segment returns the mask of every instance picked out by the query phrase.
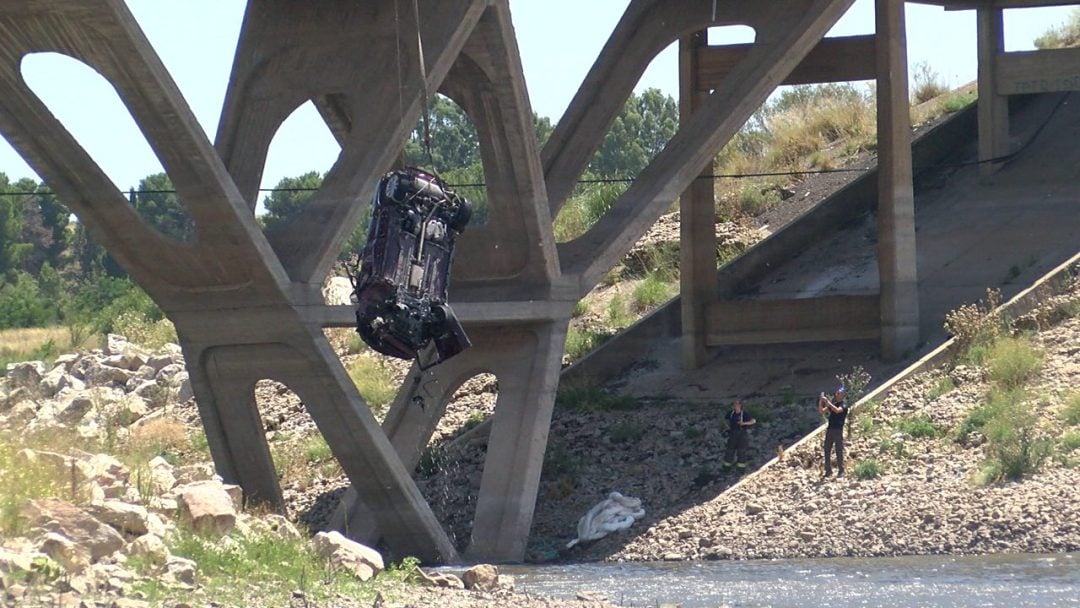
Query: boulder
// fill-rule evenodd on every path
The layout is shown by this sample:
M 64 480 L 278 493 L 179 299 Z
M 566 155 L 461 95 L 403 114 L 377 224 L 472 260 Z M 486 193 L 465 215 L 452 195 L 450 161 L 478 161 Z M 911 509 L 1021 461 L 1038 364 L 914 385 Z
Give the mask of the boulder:
M 171 555 L 167 547 L 162 539 L 156 535 L 152 534 L 146 534 L 134 540 L 129 546 L 127 552 L 130 556 L 143 558 L 155 566 L 164 566 L 168 561 Z
M 130 345 L 126 337 L 116 334 L 110 334 L 107 335 L 106 341 L 105 354 L 108 356 L 119 355 L 123 353 Z
M 497 566 L 486 564 L 478 564 L 467 569 L 461 577 L 466 589 L 481 591 L 495 591 L 499 586 L 499 574 Z
M 444 573 L 436 572 L 428 573 L 418 568 L 417 571 L 422 581 L 426 584 L 433 587 L 455 589 L 464 589 L 465 585 L 461 579 L 455 575 L 448 573 Z
M 162 494 L 172 489 L 176 485 L 177 480 L 174 474 L 174 467 L 161 456 L 156 456 L 148 462 L 149 474 L 149 482 L 152 493 Z
M 33 390 L 37 389 L 46 373 L 46 369 L 44 363 L 40 361 L 27 361 L 29 362 L 12 363 L 7 365 L 6 372 L 6 377 L 10 386 L 25 388 Z
M 34 566 L 35 553 L 31 553 L 10 551 L 4 548 L 0 548 L 0 588 L 6 588 L 16 580 L 21 580 L 25 574 L 31 572 Z
M 117 386 L 123 387 L 134 376 L 133 372 L 122 368 L 109 365 L 96 361 L 92 361 L 88 366 L 85 373 L 85 381 L 92 386 L 102 386 L 106 387 Z
M 66 502 L 53 499 L 29 500 L 21 507 L 20 513 L 31 527 L 39 527 L 50 533 L 54 533 L 68 540 L 81 550 L 85 550 L 91 563 L 113 553 L 123 547 L 124 543 L 123 537 L 111 527 L 80 509 Z
M 174 377 L 185 371 L 184 365 L 177 363 L 171 363 L 158 370 L 155 376 L 155 380 L 164 384 L 171 384 Z
M 85 388 L 85 384 L 80 380 L 76 378 L 69 373 L 64 365 L 57 365 L 43 377 L 39 386 L 43 395 L 47 397 L 51 397 L 56 395 L 66 388 L 77 390 L 81 390 Z
M 111 526 L 119 532 L 133 536 L 140 536 L 148 533 L 149 527 L 149 515 L 145 507 L 115 500 L 108 500 L 98 504 L 92 504 L 86 509 L 89 513 L 99 520 Z
M 225 535 L 235 526 L 237 513 L 232 499 L 220 481 L 210 480 L 211 481 L 196 482 L 181 486 L 175 490 L 181 519 L 187 522 L 197 531 L 204 534 Z
M 194 397 L 193 388 L 188 374 L 186 371 L 178 374 L 174 377 L 174 381 L 177 382 L 177 403 L 185 403 Z
M 347 538 L 337 531 L 330 532 L 319 532 L 312 540 L 313 547 L 317 555 L 328 560 L 334 565 L 353 572 L 362 581 L 366 581 L 384 569 L 383 557 L 375 550 Z
M 158 353 L 150 356 L 147 360 L 146 365 L 153 370 L 155 374 L 168 365 L 176 363 L 180 363 L 174 355 L 162 353 Z
M 62 534 L 49 531 L 42 539 L 38 548 L 40 552 L 61 565 L 64 569 L 71 573 L 81 572 L 91 564 L 91 554 L 88 548 L 77 544 Z
M 71 394 L 70 399 L 59 401 L 59 410 L 56 419 L 62 423 L 68 425 L 73 425 L 78 423 L 94 409 L 96 402 L 85 393 Z
M 193 560 L 175 556 L 170 556 L 165 563 L 162 578 L 167 584 L 189 588 L 195 585 L 195 577 L 197 570 L 197 564 Z

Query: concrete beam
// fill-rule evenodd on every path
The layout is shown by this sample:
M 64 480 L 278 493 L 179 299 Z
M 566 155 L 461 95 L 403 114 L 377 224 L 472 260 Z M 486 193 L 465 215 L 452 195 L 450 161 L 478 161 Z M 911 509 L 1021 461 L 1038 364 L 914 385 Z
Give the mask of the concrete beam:
M 998 71 L 997 64 L 1004 51 L 1004 31 L 1002 10 L 997 8 L 980 8 L 977 12 L 978 71 L 978 110 L 979 126 L 978 159 L 984 163 L 980 167 L 980 175 L 989 176 L 1000 168 L 1000 163 L 985 162 L 1006 155 L 1009 149 L 1009 122 L 1007 97 L 998 93 L 996 79 Z
M 332 124 L 339 135 L 346 126 L 350 129 L 339 156 L 303 213 L 292 224 L 269 236 L 274 249 L 293 281 L 317 284 L 326 275 L 345 239 L 355 226 L 382 173 L 391 166 L 420 115 L 423 98 L 435 90 L 449 70 L 484 9 L 487 0 L 455 0 L 415 4 L 390 0 L 359 4 L 346 0 L 334 0 L 300 5 L 284 0 L 251 0 L 247 9 L 216 140 L 217 148 L 252 211 L 257 201 L 257 191 L 270 142 L 284 120 L 305 101 L 319 98 L 325 116 L 334 103 Z M 423 39 L 423 67 L 418 53 Z M 306 44 L 294 43 L 301 36 Z
M 911 132 L 904 0 L 876 0 L 876 18 L 878 74 L 877 98 L 878 164 L 877 252 L 880 283 L 880 315 L 882 356 L 887 361 L 896 361 L 915 349 L 919 341 L 919 307 L 911 145 Z
M 709 346 L 744 344 L 761 344 L 874 339 L 880 336 L 880 310 L 877 296 L 827 296 L 814 298 L 773 300 L 733 300 L 713 302 L 707 308 L 707 342 Z
M 1068 48 L 1004 53 L 997 55 L 994 78 L 995 93 L 1000 96 L 1080 90 L 1080 48 Z
M 855 81 L 876 79 L 875 35 L 856 36 L 827 38 L 820 41 L 780 84 L 788 85 Z M 727 75 L 748 54 L 753 44 L 734 44 L 718 46 L 702 46 L 697 51 L 697 90 L 708 92 L 720 85 Z
M 754 3 L 763 15 L 772 17 L 757 23 L 758 38 L 750 54 L 729 76 L 723 87 L 717 89 L 680 130 L 603 217 L 586 233 L 573 241 L 559 245 L 564 274 L 580 275 L 581 294 L 587 293 L 648 229 L 767 98 L 775 87 L 850 7 L 852 0 L 812 0 L 802 3 Z

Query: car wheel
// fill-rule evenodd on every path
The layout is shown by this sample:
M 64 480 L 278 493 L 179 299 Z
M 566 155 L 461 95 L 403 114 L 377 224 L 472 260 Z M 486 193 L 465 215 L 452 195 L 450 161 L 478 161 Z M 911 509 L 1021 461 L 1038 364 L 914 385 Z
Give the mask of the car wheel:
M 465 227 L 470 221 L 472 214 L 471 204 L 467 200 L 461 199 L 455 211 L 448 222 L 448 226 L 455 232 L 462 233 Z

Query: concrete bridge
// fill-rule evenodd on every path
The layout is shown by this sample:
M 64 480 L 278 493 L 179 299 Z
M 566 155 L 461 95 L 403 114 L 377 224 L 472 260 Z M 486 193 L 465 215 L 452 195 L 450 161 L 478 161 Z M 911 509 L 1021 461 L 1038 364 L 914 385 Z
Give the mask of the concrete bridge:
M 283 382 L 299 395 L 353 485 L 337 521 L 351 535 L 430 562 L 522 560 L 531 525 L 567 327 L 573 307 L 677 198 L 682 210 L 682 290 L 679 332 L 682 365 L 694 370 L 724 343 L 875 340 L 885 360 L 901 358 L 921 341 L 903 1 L 877 0 L 876 35 L 822 40 L 855 0 L 633 0 L 543 150 L 537 143 L 507 0 L 321 0 L 317 2 L 249 0 L 216 139 L 210 143 L 148 40 L 121 0 L 0 0 L 0 131 L 177 325 L 216 468 L 227 481 L 241 484 L 249 501 L 282 508 L 282 496 L 253 395 L 256 381 L 266 378 Z M 776 299 L 768 304 L 722 300 L 715 266 L 712 187 L 696 177 L 778 85 L 867 79 L 878 83 L 877 285 L 856 297 Z M 439 91 L 463 107 L 477 127 L 491 211 L 487 224 L 462 236 L 450 297 L 475 346 L 429 373 L 424 408 L 415 405 L 411 371 L 382 426 L 377 423 L 324 338 L 323 328 L 353 324 L 351 309 L 326 305 L 318 290 L 383 172 L 394 165 L 427 99 Z M 58 52 L 83 62 L 110 81 L 161 161 L 197 231 L 191 242 L 178 241 L 149 227 L 20 76 L 21 58 L 40 52 Z M 551 223 L 652 57 L 675 40 L 680 46 L 681 126 L 674 137 L 602 219 L 581 238 L 556 244 Z M 460 556 L 409 476 L 450 397 L 461 383 L 482 371 L 496 375 L 500 387 L 469 545 Z M 933 3 L 979 12 L 979 158 L 991 160 L 1009 151 L 1008 95 L 1080 87 L 1080 51 L 1004 53 L 1001 9 L 1064 3 L 1030 0 L 957 0 Z M 270 140 L 291 112 L 311 99 L 342 146 L 340 155 L 301 217 L 281 232 L 264 236 L 253 215 Z M 705 41 L 709 26 L 747 24 L 757 33 L 753 44 L 714 48 Z

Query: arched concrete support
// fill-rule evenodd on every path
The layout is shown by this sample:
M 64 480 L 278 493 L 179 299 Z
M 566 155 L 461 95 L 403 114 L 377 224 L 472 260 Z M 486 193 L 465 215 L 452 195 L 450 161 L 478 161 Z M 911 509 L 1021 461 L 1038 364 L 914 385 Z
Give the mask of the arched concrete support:
M 470 544 L 466 557 L 501 562 L 521 561 L 524 557 L 533 516 L 557 386 L 568 319 L 527 327 L 499 331 L 500 347 L 511 352 L 499 360 L 492 370 L 499 379 L 499 392 L 486 454 Z
M 542 299 L 559 273 L 545 186 L 542 176 L 532 114 L 508 8 L 503 1 L 494 4 L 485 11 L 442 86 L 443 92 L 460 105 L 476 126 L 490 209 L 487 225 L 468 228 L 458 241 L 451 299 L 460 300 L 459 289 L 482 290 L 489 295 L 477 299 L 526 299 L 530 290 L 534 299 Z
M 581 295 L 586 294 L 690 184 L 712 158 L 852 4 L 854 0 L 807 0 L 803 2 L 758 2 L 747 8 L 745 3 L 735 3 L 730 14 L 755 25 L 757 40 L 743 60 L 702 104 L 699 111 L 684 122 L 668 144 L 642 172 L 631 186 L 590 230 L 576 240 L 558 245 L 564 274 L 580 276 Z M 599 108 L 604 94 L 591 84 L 618 75 L 621 81 L 643 68 L 633 52 L 624 66 L 607 55 L 622 52 L 628 42 L 615 34 L 611 39 L 567 112 L 568 117 L 593 114 L 587 107 L 595 103 Z M 665 11 L 647 23 L 641 23 L 647 41 L 661 36 L 651 33 L 659 27 L 671 41 L 680 33 L 679 25 L 709 24 L 712 17 L 703 14 L 708 3 L 696 3 L 696 9 L 685 7 L 690 17 L 673 11 L 678 3 L 663 4 Z M 567 169 L 554 173 L 548 166 L 549 194 L 554 198 L 568 176 Z M 721 3 L 716 22 L 729 22 L 728 3 Z M 653 2 L 632 3 L 624 20 L 638 17 L 635 7 Z M 584 136 L 575 136 L 569 142 L 586 145 L 592 140 Z M 565 165 L 579 170 L 584 168 L 584 161 Z M 623 35 L 630 38 L 632 28 Z M 620 89 L 607 94 L 618 95 Z
M 355 226 L 382 173 L 391 166 L 420 115 L 421 101 L 442 81 L 486 5 L 486 0 L 424 1 L 417 16 L 412 1 L 390 0 L 358 4 L 350 0 L 331 0 L 299 4 L 285 0 L 251 0 L 247 10 L 215 145 L 252 210 L 255 206 L 258 187 L 271 139 L 287 116 L 304 101 L 331 96 L 331 105 L 339 111 L 336 133 L 346 124 L 350 130 L 342 142 L 342 151 L 304 212 L 292 223 L 270 237 L 273 247 L 293 281 L 316 284 L 325 276 L 346 237 Z M 424 62 L 421 68 L 418 36 L 423 40 Z

